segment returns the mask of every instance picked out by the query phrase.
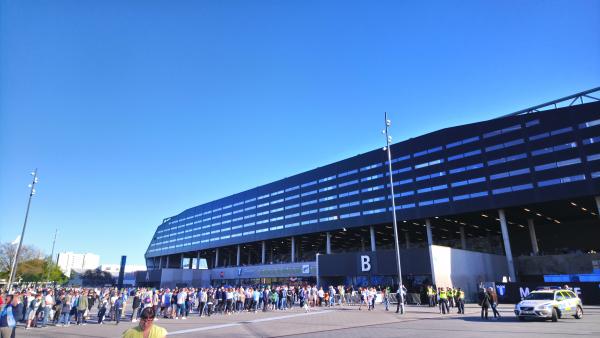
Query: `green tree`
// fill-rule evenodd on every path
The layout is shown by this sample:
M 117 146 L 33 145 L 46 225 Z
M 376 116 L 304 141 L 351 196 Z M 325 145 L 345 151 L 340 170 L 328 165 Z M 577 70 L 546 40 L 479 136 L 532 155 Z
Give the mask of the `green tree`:
M 68 279 L 62 272 L 59 267 L 48 259 L 33 259 L 19 263 L 17 270 L 17 276 L 21 278 L 23 282 L 53 281 L 61 284 L 67 281 Z
M 109 272 L 103 271 L 98 268 L 94 270 L 86 270 L 81 277 L 82 279 L 82 284 L 88 286 L 103 286 L 108 284 L 113 285 L 115 280 Z

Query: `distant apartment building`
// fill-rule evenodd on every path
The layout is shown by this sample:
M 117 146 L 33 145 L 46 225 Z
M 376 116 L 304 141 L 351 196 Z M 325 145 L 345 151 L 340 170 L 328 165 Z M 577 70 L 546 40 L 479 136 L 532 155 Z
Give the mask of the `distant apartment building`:
M 81 272 L 91 269 L 95 269 L 100 266 L 99 262 L 101 258 L 97 255 L 92 253 L 80 253 L 66 252 L 62 252 L 58 254 L 58 260 L 57 264 L 66 276 L 70 276 L 72 271 Z
M 100 270 L 103 271 L 109 272 L 114 277 L 118 277 L 120 270 L 120 264 L 103 264 L 100 266 Z M 125 273 L 133 273 L 137 271 L 146 271 L 146 266 L 144 265 L 138 265 L 126 264 L 125 267 Z
M 136 272 L 142 271 L 140 272 L 146 271 L 146 266 L 142 265 L 126 264 L 124 269 L 123 282 L 125 286 L 131 286 L 135 285 Z M 100 270 L 110 273 L 115 280 L 117 280 L 119 276 L 120 270 L 120 264 L 103 264 L 100 266 Z

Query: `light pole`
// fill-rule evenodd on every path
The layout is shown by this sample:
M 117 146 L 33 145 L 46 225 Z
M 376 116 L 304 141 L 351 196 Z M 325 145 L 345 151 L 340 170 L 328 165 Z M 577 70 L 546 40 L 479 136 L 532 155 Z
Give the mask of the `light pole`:
M 382 148 L 387 151 L 388 165 L 388 170 L 390 186 L 392 206 L 393 223 L 394 235 L 394 239 L 398 272 L 398 281 L 399 279 L 398 291 L 400 294 L 400 313 L 404 315 L 404 296 L 402 290 L 403 288 L 402 277 L 400 255 L 399 243 L 395 202 L 393 179 L 391 156 L 391 148 L 392 138 L 388 130 L 391 125 L 391 120 L 388 119 L 386 111 L 385 116 L 385 129 L 382 131 L 386 138 L 386 147 Z
M 15 277 L 17 265 L 22 244 L 26 228 L 30 206 L 31 204 L 32 196 L 35 195 L 35 184 L 38 183 L 37 169 L 30 174 L 33 176 L 32 182 L 29 186 L 31 190 L 30 191 L 26 213 L 21 235 L 14 259 L 11 266 L 11 271 L 10 276 L 8 282 L 8 293 L 11 293 L 12 289 L 12 284 Z
M 53 259 L 55 244 L 58 230 L 56 227 L 52 245 L 52 249 L 50 257 L 49 262 L 47 269 L 47 273 L 46 282 L 50 281 L 49 280 L 50 273 L 50 269 L 53 263 Z

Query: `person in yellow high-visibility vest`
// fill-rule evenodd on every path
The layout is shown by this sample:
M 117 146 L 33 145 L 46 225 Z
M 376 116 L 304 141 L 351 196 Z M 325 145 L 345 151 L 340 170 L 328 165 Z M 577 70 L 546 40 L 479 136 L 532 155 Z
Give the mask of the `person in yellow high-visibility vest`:
M 448 305 L 449 309 L 450 307 L 454 307 L 454 289 L 452 288 L 447 288 L 447 293 Z
M 446 288 L 440 288 L 438 296 L 439 296 L 439 299 L 440 313 L 444 314 L 449 313 L 448 302 L 448 294 Z
M 435 305 L 435 298 L 436 294 L 432 286 L 428 286 L 427 291 L 427 295 L 428 299 L 429 307 L 434 307 Z
M 457 302 L 458 314 L 464 314 L 465 296 L 465 292 L 460 288 L 459 288 L 456 290 L 458 294 L 457 298 Z

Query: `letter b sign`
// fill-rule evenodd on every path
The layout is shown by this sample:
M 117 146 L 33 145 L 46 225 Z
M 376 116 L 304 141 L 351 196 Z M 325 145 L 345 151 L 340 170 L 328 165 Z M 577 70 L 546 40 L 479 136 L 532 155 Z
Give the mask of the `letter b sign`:
M 362 255 L 360 256 L 361 270 L 364 272 L 370 271 L 371 269 L 370 257 L 366 255 Z

